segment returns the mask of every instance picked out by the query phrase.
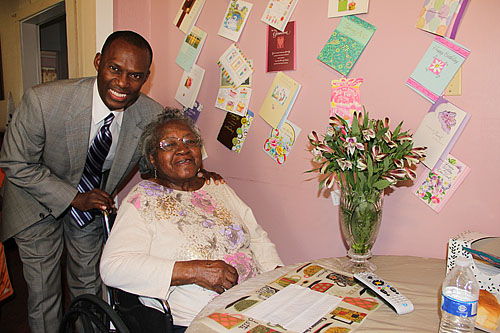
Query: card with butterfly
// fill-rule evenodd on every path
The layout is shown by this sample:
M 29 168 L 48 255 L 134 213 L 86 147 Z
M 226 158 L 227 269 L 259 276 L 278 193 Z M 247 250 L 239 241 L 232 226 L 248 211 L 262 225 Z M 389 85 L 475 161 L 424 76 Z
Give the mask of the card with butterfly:
M 470 114 L 451 103 L 442 97 L 439 97 L 437 101 L 431 107 L 429 111 L 425 116 L 413 137 L 414 147 L 423 146 L 427 147 L 427 155 L 422 162 L 431 170 L 445 160 L 470 118 Z

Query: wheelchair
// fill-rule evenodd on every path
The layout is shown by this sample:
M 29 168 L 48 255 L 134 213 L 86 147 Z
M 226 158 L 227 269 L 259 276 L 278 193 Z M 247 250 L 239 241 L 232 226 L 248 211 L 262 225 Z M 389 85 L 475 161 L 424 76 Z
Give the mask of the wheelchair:
M 132 294 L 116 288 L 108 288 L 108 294 L 109 304 L 96 295 L 88 294 L 81 295 L 73 299 L 63 317 L 60 328 L 60 333 L 80 332 L 87 333 L 133 333 L 160 332 L 173 333 L 173 321 L 168 303 L 160 301 L 163 306 L 164 312 L 145 306 L 140 301 L 138 295 Z M 115 218 L 117 214 L 110 214 L 104 213 L 103 219 L 104 237 L 104 243 L 106 241 Z

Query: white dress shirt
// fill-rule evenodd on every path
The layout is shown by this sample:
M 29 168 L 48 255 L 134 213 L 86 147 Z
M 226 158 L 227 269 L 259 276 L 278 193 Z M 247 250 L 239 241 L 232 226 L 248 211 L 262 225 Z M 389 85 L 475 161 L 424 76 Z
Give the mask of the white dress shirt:
M 123 109 L 116 110 L 112 111 L 106 106 L 100 97 L 97 86 L 97 79 L 94 84 L 93 92 L 92 113 L 92 117 L 90 134 L 89 141 L 89 147 L 103 124 L 105 119 L 111 111 L 116 117 L 111 124 L 110 129 L 112 137 L 112 144 L 103 166 L 103 171 L 110 170 L 115 154 L 120 132 L 123 116 Z

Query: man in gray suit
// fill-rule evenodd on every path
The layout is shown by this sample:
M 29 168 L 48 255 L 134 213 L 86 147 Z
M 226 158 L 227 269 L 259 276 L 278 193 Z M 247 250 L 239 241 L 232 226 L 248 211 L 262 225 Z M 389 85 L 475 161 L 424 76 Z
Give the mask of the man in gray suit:
M 57 332 L 62 316 L 61 259 L 65 245 L 67 253 L 67 278 L 72 298 L 84 293 L 101 294 L 101 282 L 98 269 L 102 245 L 102 227 L 99 216 L 83 227 L 79 226 L 69 213 L 73 207 L 85 213 L 95 210 L 110 210 L 114 206 L 113 199 L 117 189 L 136 166 L 139 159 L 138 141 L 144 126 L 151 122 L 162 109 L 161 105 L 140 92 L 141 88 L 148 78 L 152 57 L 151 47 L 143 37 L 131 31 L 119 31 L 110 35 L 94 60 L 97 77 L 52 82 L 34 87 L 26 92 L 9 125 L 0 155 L 0 164 L 7 176 L 3 186 L 3 205 L 0 238 L 1 242 L 13 236 L 18 246 L 29 291 L 28 308 L 31 332 Z M 112 143 L 102 168 L 103 174 L 100 187 L 81 193 L 78 188 L 86 162 L 89 147 L 109 113 L 115 114 L 110 129 L 112 137 Z

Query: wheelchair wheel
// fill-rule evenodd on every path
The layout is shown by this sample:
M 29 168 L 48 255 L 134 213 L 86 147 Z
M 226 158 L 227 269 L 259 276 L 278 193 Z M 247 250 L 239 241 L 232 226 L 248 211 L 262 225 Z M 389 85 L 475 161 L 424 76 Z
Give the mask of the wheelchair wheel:
M 94 295 L 89 294 L 85 294 L 77 297 L 72 301 L 68 309 L 64 315 L 60 328 L 60 333 L 67 333 L 81 331 L 76 329 L 76 327 L 81 327 L 85 333 L 103 332 L 107 333 L 110 332 L 131 333 L 123 321 L 115 311 L 105 301 Z M 110 328 L 112 324 L 114 328 Z

